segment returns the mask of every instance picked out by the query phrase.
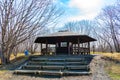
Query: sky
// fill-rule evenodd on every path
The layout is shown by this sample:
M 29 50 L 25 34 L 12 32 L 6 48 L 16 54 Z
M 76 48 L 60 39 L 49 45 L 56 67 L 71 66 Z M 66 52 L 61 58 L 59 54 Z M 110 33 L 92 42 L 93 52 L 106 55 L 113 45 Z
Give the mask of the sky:
M 73 21 L 88 20 L 93 20 L 101 11 L 105 6 L 113 5 L 116 1 L 117 0 L 54 0 L 55 3 L 65 11 L 63 15 L 60 20 L 62 22 L 58 22 L 60 23 L 59 26 L 59 27 L 64 25 L 65 23 Z

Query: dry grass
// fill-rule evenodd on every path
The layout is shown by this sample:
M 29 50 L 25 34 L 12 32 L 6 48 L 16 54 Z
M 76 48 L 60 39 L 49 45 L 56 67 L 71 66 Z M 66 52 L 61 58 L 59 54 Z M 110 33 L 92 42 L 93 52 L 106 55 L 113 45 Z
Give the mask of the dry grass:
M 10 60 L 12 60 L 19 57 L 25 56 L 24 53 L 18 53 L 16 57 L 12 54 L 11 53 Z M 0 65 L 1 63 L 1 58 L 0 60 Z
M 11 53 L 10 59 L 11 61 L 15 59 L 15 58 L 24 57 L 26 55 L 23 53 L 18 53 L 16 57 L 12 54 Z M 34 53 L 36 54 L 31 54 L 34 55 L 40 55 L 40 53 Z M 0 60 L 0 65 L 1 63 L 1 58 Z M 29 55 L 31 55 L 30 53 Z
M 111 58 L 116 60 L 120 60 L 120 53 L 115 53 L 117 52 L 111 53 L 104 53 L 100 52 L 96 52 L 93 54 L 98 54 L 103 55 L 105 57 Z M 93 53 L 92 51 L 91 53 L 92 55 Z
M 11 61 L 15 59 L 16 58 L 24 57 L 25 56 L 24 53 L 18 53 L 18 55 L 16 57 L 12 54 L 10 57 L 10 59 Z M 9 71 L 7 70 L 0 70 L 0 75 L 5 74 L 5 72 Z M 0 60 L 0 65 L 1 63 L 1 58 Z
M 120 53 L 112 53 L 114 54 L 110 53 L 104 53 L 101 55 L 103 55 L 110 58 L 117 60 L 120 60 Z
M 5 73 L 7 71 L 5 70 L 0 70 L 0 75 Z

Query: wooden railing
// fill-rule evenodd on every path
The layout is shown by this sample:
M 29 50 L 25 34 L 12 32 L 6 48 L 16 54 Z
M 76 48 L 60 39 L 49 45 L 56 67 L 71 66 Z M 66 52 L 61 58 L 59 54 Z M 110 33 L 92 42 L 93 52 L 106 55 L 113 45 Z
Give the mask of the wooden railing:
M 42 54 L 40 55 L 54 55 L 55 53 L 55 51 L 51 48 L 45 49 L 47 48 L 43 48 L 41 51 Z
M 78 47 L 73 47 L 73 54 L 89 54 L 90 53 L 89 48 L 80 47 L 79 49 L 79 53 L 78 51 Z

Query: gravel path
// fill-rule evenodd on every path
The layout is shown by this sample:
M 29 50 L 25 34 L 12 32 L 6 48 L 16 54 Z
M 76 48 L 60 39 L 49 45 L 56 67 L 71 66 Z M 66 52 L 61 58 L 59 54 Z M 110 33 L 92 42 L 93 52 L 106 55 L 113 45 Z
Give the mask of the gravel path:
M 106 61 L 102 60 L 100 55 L 99 55 L 95 57 L 94 58 L 91 64 L 92 74 L 93 72 L 92 77 L 92 79 L 90 80 L 111 80 L 108 76 L 104 69 L 105 62 Z
M 11 71 L 7 72 L 2 75 L 0 75 L 0 80 L 111 80 L 107 75 L 104 70 L 104 66 L 105 62 L 102 60 L 100 55 L 96 56 L 95 56 L 90 65 L 92 73 L 91 75 L 87 76 L 70 76 L 58 78 L 46 78 L 33 76 L 21 75 L 17 75 L 11 74 L 14 72 Z

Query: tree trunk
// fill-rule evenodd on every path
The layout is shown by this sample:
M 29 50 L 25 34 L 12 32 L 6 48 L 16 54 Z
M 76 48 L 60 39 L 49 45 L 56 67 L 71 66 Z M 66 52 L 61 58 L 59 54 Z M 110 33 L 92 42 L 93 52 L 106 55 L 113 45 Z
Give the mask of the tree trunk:
M 1 59 L 1 63 L 2 65 L 6 65 L 6 64 L 10 63 L 10 57 L 7 57 L 3 52 Z
M 10 63 L 10 50 L 8 48 L 6 52 L 4 46 L 2 46 L 1 57 L 1 63 L 2 65 L 6 65 L 6 64 Z

